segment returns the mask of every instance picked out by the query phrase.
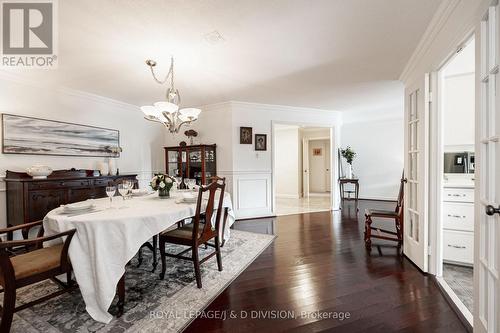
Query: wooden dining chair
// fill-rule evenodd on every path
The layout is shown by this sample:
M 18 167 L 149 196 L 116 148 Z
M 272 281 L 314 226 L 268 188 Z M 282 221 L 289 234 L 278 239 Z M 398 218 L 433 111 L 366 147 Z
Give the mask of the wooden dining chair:
M 159 243 L 161 256 L 162 268 L 160 279 L 164 278 L 166 267 L 166 257 L 188 260 L 193 262 L 196 280 L 198 288 L 202 288 L 200 265 L 215 255 L 217 258 L 218 270 L 222 271 L 222 264 L 219 235 L 225 186 L 225 178 L 220 178 L 205 186 L 200 186 L 197 202 L 195 215 L 192 223 L 184 225 L 176 229 L 162 232 L 159 236 Z M 171 254 L 166 252 L 165 247 L 166 243 L 188 246 L 189 248 L 177 254 Z M 206 245 L 216 249 L 204 258 L 200 260 L 199 255 L 199 246 Z M 205 211 L 202 212 L 203 195 L 205 192 L 209 193 Z M 220 189 L 220 193 L 217 207 L 215 207 L 216 192 Z M 190 251 L 192 252 L 191 257 L 182 255 Z M 215 226 L 213 223 L 214 212 L 215 214 Z M 209 243 L 213 238 L 215 243 Z
M 4 295 L 0 328 L 0 332 L 9 332 L 14 313 L 62 294 L 76 288 L 76 284 L 72 284 L 71 273 L 71 266 L 68 256 L 69 245 L 76 230 L 74 229 L 44 237 L 42 221 L 38 221 L 6 228 L 0 230 L 0 234 L 7 234 L 19 230 L 24 230 L 26 234 L 32 227 L 41 226 L 36 238 L 19 240 L 0 241 L 0 284 L 3 288 Z M 42 281 L 47 279 L 52 279 L 62 287 L 62 289 L 33 301 L 21 305 L 16 308 L 16 289 Z M 48 247 L 43 247 L 43 243 L 65 236 L 67 238 L 60 244 Z M 66 273 L 67 283 L 60 281 L 55 277 Z
M 399 192 L 396 207 L 394 210 L 389 210 L 367 209 L 365 212 L 365 229 L 364 236 L 365 246 L 368 251 L 371 251 L 372 242 L 371 241 L 372 238 L 387 240 L 397 242 L 398 252 L 401 251 L 403 243 L 403 228 L 404 220 L 403 218 L 404 212 L 403 208 L 404 204 L 404 185 L 406 181 L 403 173 L 400 183 Z M 395 226 L 395 231 L 380 228 L 372 226 L 373 218 L 376 218 L 394 220 Z

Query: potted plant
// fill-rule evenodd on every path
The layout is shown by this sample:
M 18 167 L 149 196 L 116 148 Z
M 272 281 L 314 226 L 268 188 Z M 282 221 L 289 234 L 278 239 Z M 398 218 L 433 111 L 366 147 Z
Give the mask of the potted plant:
M 352 179 L 353 177 L 353 172 L 352 165 L 354 158 L 356 155 L 356 154 L 349 145 L 345 149 L 341 149 L 341 153 L 342 157 L 346 159 L 346 161 L 348 164 L 348 168 L 346 177 L 349 179 Z
M 156 174 L 152 179 L 150 183 L 150 187 L 151 186 L 153 190 L 157 190 L 160 198 L 169 198 L 170 196 L 170 190 L 173 186 L 174 180 L 173 178 L 167 175 L 163 174 Z

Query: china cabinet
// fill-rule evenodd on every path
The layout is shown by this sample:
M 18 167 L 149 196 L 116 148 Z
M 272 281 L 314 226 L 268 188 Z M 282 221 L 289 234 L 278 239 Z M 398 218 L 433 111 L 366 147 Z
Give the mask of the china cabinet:
M 199 185 L 203 184 L 205 185 L 210 182 L 210 178 L 217 175 L 216 168 L 216 144 L 210 145 L 192 145 L 169 147 L 165 147 L 166 171 L 168 175 L 182 177 L 185 179 L 196 179 L 196 183 Z

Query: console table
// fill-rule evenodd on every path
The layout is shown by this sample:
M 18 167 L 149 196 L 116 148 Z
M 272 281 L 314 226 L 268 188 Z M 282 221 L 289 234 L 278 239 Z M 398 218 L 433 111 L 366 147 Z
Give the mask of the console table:
M 93 176 L 93 170 L 73 170 L 57 170 L 45 179 L 34 179 L 26 173 L 20 172 L 7 171 L 5 180 L 7 193 L 7 218 L 8 226 L 13 226 L 43 219 L 49 211 L 62 205 L 94 198 L 106 197 L 105 187 L 109 184 L 115 185 L 125 180 L 132 180 L 137 184 L 136 174 L 128 174 L 112 176 Z
M 359 179 L 339 178 L 340 192 L 341 199 L 342 201 L 346 199 L 345 197 L 345 193 L 354 193 L 355 195 L 355 200 L 358 201 L 359 195 Z M 355 189 L 353 190 L 355 191 L 345 191 L 344 188 L 344 184 L 354 184 Z M 346 200 L 350 200 L 353 199 L 349 196 Z

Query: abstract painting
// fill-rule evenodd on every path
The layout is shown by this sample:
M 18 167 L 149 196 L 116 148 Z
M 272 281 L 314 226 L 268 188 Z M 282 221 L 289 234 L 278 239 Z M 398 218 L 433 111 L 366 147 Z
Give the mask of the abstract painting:
M 2 114 L 2 152 L 6 154 L 25 154 L 48 155 L 77 156 L 110 157 L 119 157 L 120 153 L 119 136 L 119 131 L 117 130 L 96 127 L 49 120 L 6 114 Z

